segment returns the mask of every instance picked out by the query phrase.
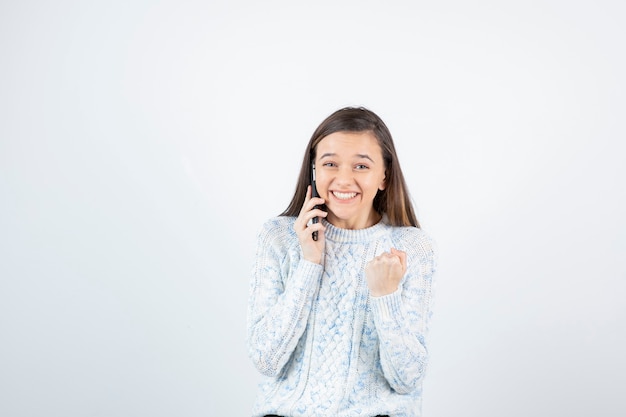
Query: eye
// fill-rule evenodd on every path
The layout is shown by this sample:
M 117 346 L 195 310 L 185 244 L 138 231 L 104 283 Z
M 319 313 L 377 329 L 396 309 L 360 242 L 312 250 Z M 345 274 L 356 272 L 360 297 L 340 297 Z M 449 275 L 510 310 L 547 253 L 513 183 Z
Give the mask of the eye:
M 323 166 L 328 167 L 336 167 L 336 164 L 333 162 L 325 162 L 323 165 Z
M 357 164 L 356 166 L 355 164 L 355 169 L 360 170 L 365 170 L 370 168 L 367 165 L 363 164 Z

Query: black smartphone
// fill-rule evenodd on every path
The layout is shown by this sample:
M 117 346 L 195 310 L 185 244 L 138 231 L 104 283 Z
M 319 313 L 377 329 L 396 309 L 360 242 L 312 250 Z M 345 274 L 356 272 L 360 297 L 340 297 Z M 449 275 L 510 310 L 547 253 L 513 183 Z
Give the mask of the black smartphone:
M 312 189 L 312 197 L 319 197 L 319 195 L 316 186 L 316 176 L 315 165 L 312 165 L 311 185 Z M 312 236 L 313 240 L 316 241 L 318 240 L 318 231 L 313 231 Z M 318 223 L 319 219 L 317 216 L 312 219 L 312 223 Z M 316 205 L 314 208 L 316 209 L 320 207 Z

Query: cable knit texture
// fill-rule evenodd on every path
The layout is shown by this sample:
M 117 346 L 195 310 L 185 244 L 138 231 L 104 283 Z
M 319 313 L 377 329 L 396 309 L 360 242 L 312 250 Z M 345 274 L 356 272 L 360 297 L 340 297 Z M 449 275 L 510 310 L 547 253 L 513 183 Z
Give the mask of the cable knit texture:
M 393 417 L 420 417 L 422 384 L 427 362 L 426 336 L 431 315 L 433 280 L 436 264 L 434 242 L 423 230 L 413 227 L 393 227 L 381 222 L 369 228 L 357 230 L 339 229 L 326 222 L 326 241 L 323 266 L 303 259 L 297 237 L 293 228 L 295 217 L 276 217 L 267 221 L 259 232 L 256 260 L 251 281 L 248 317 L 248 349 L 251 360 L 263 375 L 253 413 L 254 417 L 272 414 L 293 417 L 340 417 L 373 416 L 387 414 Z M 364 269 L 371 259 L 392 247 L 407 252 L 407 271 L 395 293 L 379 297 L 369 295 Z

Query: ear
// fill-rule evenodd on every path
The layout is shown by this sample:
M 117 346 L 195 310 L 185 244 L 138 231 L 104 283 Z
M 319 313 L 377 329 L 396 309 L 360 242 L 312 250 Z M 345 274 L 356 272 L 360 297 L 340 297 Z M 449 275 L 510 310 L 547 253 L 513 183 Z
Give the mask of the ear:
M 378 188 L 381 192 L 382 191 L 386 188 L 387 184 L 386 180 L 386 176 L 385 176 L 380 184 Z

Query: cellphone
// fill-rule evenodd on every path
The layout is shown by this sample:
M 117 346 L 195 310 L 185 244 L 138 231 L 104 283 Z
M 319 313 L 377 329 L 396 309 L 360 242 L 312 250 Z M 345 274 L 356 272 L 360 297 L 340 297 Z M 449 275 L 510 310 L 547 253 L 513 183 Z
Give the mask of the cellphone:
M 312 165 L 312 174 L 311 179 L 312 193 L 312 197 L 319 197 L 319 194 L 316 187 L 316 176 L 315 165 Z M 313 231 L 312 236 L 313 240 L 316 241 L 318 240 L 318 231 Z M 319 220 L 318 216 L 317 216 L 312 219 L 312 223 L 315 224 L 319 222 Z M 316 209 L 320 207 L 317 205 L 314 207 Z

